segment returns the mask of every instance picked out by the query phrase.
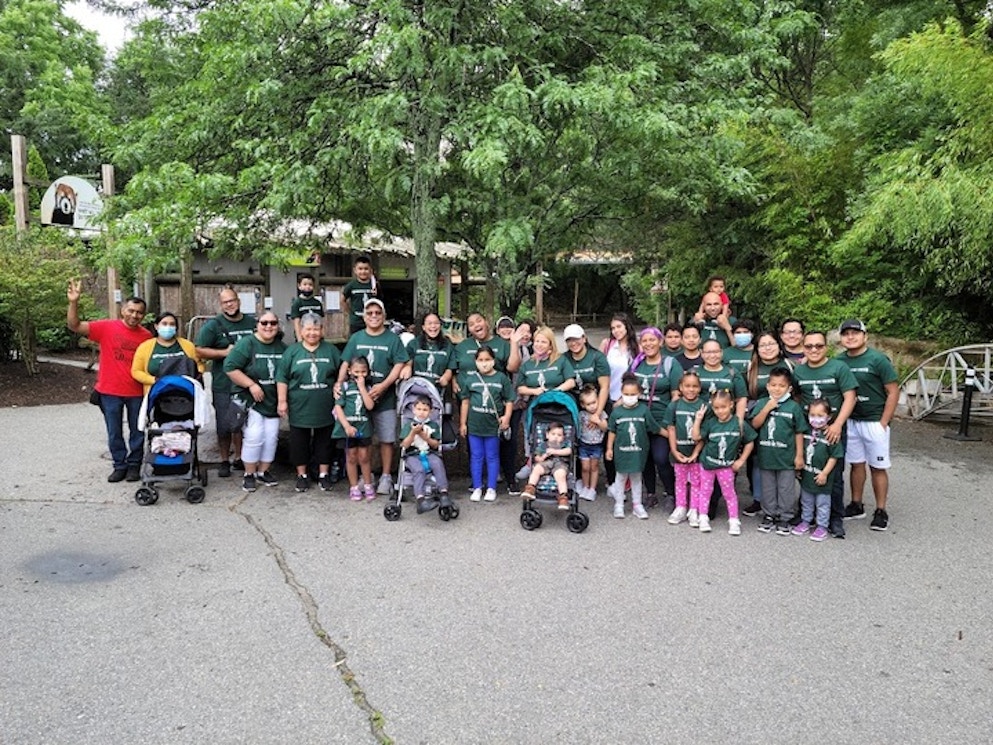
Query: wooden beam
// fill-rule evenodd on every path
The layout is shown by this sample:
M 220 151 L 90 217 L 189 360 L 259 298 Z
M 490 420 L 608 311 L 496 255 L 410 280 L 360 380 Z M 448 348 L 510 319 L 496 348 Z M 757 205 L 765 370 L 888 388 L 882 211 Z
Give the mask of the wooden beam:
M 27 180 L 27 149 L 26 138 L 22 135 L 11 135 L 12 165 L 14 188 L 15 227 L 18 232 L 26 232 L 29 222 L 29 204 Z

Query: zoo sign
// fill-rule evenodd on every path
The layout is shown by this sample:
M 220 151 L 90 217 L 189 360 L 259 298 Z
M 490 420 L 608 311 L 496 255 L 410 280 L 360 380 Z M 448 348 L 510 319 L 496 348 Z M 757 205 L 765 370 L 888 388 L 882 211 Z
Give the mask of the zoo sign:
M 98 230 L 102 229 L 95 221 L 103 208 L 102 199 L 93 184 L 79 177 L 67 176 L 58 179 L 49 186 L 41 201 L 41 224 L 83 229 Z

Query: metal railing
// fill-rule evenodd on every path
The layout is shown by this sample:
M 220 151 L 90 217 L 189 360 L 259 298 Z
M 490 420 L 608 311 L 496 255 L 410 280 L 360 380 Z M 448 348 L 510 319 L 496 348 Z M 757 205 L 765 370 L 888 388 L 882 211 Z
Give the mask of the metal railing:
M 956 418 L 963 397 L 967 370 L 971 368 L 975 370 L 975 386 L 972 400 L 971 415 L 975 417 L 993 418 L 993 344 L 975 344 L 950 349 L 933 356 L 921 364 L 901 382 L 901 405 L 906 413 L 916 420 L 935 415 Z

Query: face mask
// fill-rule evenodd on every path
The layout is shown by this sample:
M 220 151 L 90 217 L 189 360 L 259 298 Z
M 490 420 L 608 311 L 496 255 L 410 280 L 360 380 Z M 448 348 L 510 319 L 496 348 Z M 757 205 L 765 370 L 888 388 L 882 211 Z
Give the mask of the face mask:
M 734 342 L 736 347 L 743 348 L 747 346 L 752 342 L 753 336 L 751 333 L 743 332 L 743 333 L 734 333 Z
M 298 292 L 300 296 L 305 298 L 309 298 L 313 296 L 313 291 L 304 291 L 302 290 Z
M 812 427 L 816 429 L 821 429 L 827 426 L 829 418 L 826 416 L 810 416 L 809 421 Z
M 790 399 L 791 397 L 791 391 L 786 391 L 788 392 L 784 394 L 778 399 L 778 403 L 783 403 Z
M 622 395 L 622 406 L 629 408 L 633 408 L 638 402 L 638 395 Z
M 477 360 L 476 365 L 477 369 L 480 373 L 487 374 L 491 372 L 494 368 L 494 361 L 490 360 Z
M 158 334 L 162 339 L 169 340 L 175 337 L 178 329 L 174 326 L 170 326 L 165 325 L 157 327 Z

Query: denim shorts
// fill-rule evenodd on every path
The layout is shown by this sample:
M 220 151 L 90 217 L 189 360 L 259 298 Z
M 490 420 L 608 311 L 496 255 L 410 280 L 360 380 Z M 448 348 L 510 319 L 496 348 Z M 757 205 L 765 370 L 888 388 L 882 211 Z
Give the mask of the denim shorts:
M 604 443 L 589 444 L 580 442 L 578 446 L 578 454 L 581 459 L 602 459 L 604 452 Z

